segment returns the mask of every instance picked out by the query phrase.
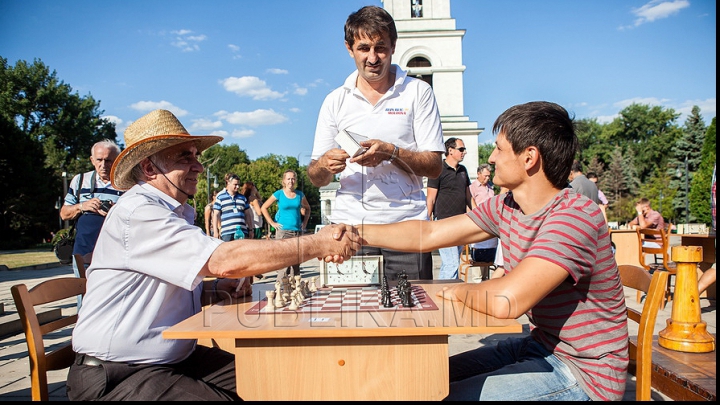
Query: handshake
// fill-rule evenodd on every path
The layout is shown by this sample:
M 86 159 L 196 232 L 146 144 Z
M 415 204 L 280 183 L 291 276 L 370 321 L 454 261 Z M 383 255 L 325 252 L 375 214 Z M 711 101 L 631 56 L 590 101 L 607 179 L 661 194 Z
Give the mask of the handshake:
M 322 260 L 329 262 L 341 263 L 355 254 L 362 246 L 362 238 L 357 227 L 344 224 L 331 224 L 320 229 L 313 237 L 318 239 L 319 246 L 319 251 L 325 253 L 318 256 L 318 260 Z

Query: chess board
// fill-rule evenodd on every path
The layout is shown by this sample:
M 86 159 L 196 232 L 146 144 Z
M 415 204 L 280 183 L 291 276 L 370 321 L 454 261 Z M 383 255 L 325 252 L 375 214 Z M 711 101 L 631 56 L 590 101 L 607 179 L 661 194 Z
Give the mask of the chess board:
M 402 306 L 396 288 L 390 288 L 391 298 L 394 307 L 387 308 L 382 305 L 381 298 L 381 290 L 377 286 L 355 287 L 331 287 L 318 289 L 312 296 L 305 299 L 298 309 L 292 310 L 287 306 L 280 308 L 267 308 L 267 298 L 264 297 L 247 311 L 246 314 L 296 313 L 300 312 L 311 313 L 349 312 L 360 311 L 382 312 L 387 311 L 407 311 L 438 310 L 437 306 L 422 287 L 414 285 L 410 287 L 413 306 L 409 307 Z

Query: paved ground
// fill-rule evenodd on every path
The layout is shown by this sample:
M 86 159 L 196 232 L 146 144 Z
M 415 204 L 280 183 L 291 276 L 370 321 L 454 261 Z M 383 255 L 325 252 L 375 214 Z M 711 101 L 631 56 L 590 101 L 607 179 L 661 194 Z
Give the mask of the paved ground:
M 30 385 L 27 349 L 24 334 L 20 333 L 8 336 L 0 336 L 0 401 L 30 401 Z M 25 270 L 0 271 L 0 303 L 4 304 L 6 315 L 0 316 L 0 324 L 16 314 L 15 306 L 9 289 L 13 284 L 24 283 L 30 287 L 50 278 L 73 276 L 71 266 Z M 491 344 L 508 336 L 501 334 L 489 335 L 451 335 L 449 341 L 449 355 L 472 349 L 487 344 Z M 65 388 L 66 370 L 48 372 L 51 400 L 66 401 Z M 702 319 L 707 322 L 709 333 L 716 333 L 716 325 L 715 302 L 701 299 Z M 319 262 L 312 260 L 301 265 L 301 274 L 308 277 L 317 275 Z M 671 304 L 659 313 L 655 331 L 656 334 L 665 327 L 665 320 L 670 317 Z M 624 400 L 635 400 L 635 383 L 633 377 L 628 383 Z M 74 312 L 76 308 L 76 299 L 67 299 L 58 306 L 64 311 Z M 54 344 L 63 342 L 70 338 L 70 331 L 64 331 L 45 343 Z M 628 305 L 638 307 L 635 291 L 627 289 L 625 294 Z M 660 393 L 652 392 L 653 400 L 663 401 L 670 400 Z M 434 258 L 436 278 L 439 271 L 440 258 L 436 254 Z M 524 324 L 524 333 L 529 333 L 528 321 L 524 316 L 518 320 Z M 274 282 L 274 273 L 268 273 L 268 276 L 257 282 Z M 632 329 L 630 334 L 638 332 Z

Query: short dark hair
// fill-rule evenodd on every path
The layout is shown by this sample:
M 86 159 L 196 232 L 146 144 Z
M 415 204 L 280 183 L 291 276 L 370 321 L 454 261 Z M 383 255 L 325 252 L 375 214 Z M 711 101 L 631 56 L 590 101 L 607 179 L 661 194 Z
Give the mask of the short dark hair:
M 582 165 L 579 161 L 575 160 L 576 161 L 573 161 L 571 168 L 571 172 L 576 172 L 581 173 L 582 171 Z
M 388 34 L 390 38 L 391 44 L 390 45 L 394 47 L 397 41 L 398 36 L 396 27 L 393 18 L 384 8 L 376 6 L 365 6 L 348 16 L 344 27 L 345 41 L 352 47 L 354 45 L 355 39 L 360 37 L 361 32 L 373 39 Z
M 445 150 L 445 156 L 449 156 L 449 149 L 452 148 L 456 148 L 458 138 L 454 137 L 450 137 L 444 142 Z
M 590 179 L 594 179 L 592 178 L 598 179 L 598 176 L 593 172 L 588 172 L 586 175 L 587 178 Z
M 578 150 L 579 144 L 574 128 L 573 118 L 569 114 L 566 109 L 555 103 L 542 101 L 536 101 L 514 106 L 508 109 L 497 118 L 492 129 L 493 134 L 503 134 L 511 146 L 516 155 L 531 146 L 537 147 L 542 157 L 541 162 L 544 173 L 553 186 L 559 189 L 565 188 L 572 163 Z

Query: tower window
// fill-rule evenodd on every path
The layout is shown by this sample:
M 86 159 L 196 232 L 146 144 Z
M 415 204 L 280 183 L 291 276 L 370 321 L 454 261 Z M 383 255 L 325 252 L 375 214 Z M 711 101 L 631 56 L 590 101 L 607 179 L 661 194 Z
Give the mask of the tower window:
M 411 17 L 414 18 L 422 18 L 423 16 L 422 0 L 410 0 L 411 4 Z

